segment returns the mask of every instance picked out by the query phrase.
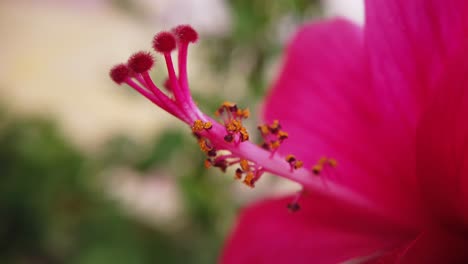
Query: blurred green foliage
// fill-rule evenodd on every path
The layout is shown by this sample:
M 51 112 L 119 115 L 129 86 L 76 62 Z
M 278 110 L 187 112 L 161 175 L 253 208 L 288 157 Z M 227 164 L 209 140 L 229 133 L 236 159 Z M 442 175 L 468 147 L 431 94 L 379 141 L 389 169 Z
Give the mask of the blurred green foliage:
M 20 118 L 2 113 L 0 117 L 0 263 L 13 264 L 51 264 L 70 263 L 74 264 L 133 263 L 215 263 L 225 235 L 233 221 L 237 206 L 226 190 L 226 185 L 233 181 L 228 177 L 218 177 L 218 171 L 212 172 L 203 168 L 203 158 L 189 130 L 168 129 L 145 145 L 138 144 L 124 136 L 115 137 L 94 154 L 84 153 L 75 148 L 51 121 L 38 118 Z M 249 92 L 242 104 L 255 104 L 265 92 L 265 69 L 269 61 L 280 53 L 280 44 L 274 37 L 274 30 L 283 16 L 293 16 L 298 22 L 316 12 L 316 2 L 308 0 L 276 1 L 259 0 L 230 0 L 234 19 L 232 35 L 209 39 L 205 43 L 210 46 L 212 68 L 220 74 L 227 74 L 234 66 L 232 62 L 240 55 L 247 57 L 254 62 L 247 75 Z M 132 168 L 144 174 L 156 169 L 163 169 L 173 174 L 183 197 L 185 212 L 182 227 L 173 230 L 160 226 L 150 225 L 125 211 L 122 206 L 108 197 L 103 190 L 100 175 L 105 171 L 116 166 Z M 213 110 L 223 97 L 221 93 L 208 96 L 198 95 L 198 101 L 203 108 Z M 121 8 L 127 8 L 128 1 L 118 1 Z M 128 7 L 133 12 L 138 9 Z

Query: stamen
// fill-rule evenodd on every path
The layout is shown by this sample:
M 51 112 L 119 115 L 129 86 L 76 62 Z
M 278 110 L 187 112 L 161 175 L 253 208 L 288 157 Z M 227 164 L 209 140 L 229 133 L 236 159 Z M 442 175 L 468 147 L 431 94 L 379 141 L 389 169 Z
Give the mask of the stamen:
M 240 180 L 242 177 L 243 171 L 239 168 L 237 168 L 235 172 L 235 179 Z
M 291 212 L 296 212 L 300 209 L 299 200 L 302 196 L 304 192 L 304 190 L 300 190 L 295 196 L 292 202 L 287 205 L 288 210 Z
M 319 175 L 323 170 L 337 167 L 337 160 L 324 158 L 314 165 L 311 171 L 302 169 L 303 163 L 295 157 L 284 157 L 276 153 L 280 146 L 289 136 L 282 128 L 278 120 L 274 120 L 271 124 L 265 124 L 258 127 L 263 140 L 260 147 L 249 141 L 250 136 L 242 121 L 250 116 L 250 111 L 246 109 L 241 109 L 234 103 L 226 102 L 215 112 L 223 121 L 219 123 L 200 111 L 194 102 L 189 90 L 187 71 L 187 55 L 189 43 L 195 43 L 198 39 L 198 34 L 194 29 L 187 25 L 176 27 L 172 32 L 164 32 L 157 34 L 153 40 L 153 48 L 164 56 L 168 73 L 168 93 L 173 93 L 173 97 L 161 91 L 151 78 L 149 71 L 154 66 L 154 59 L 149 52 L 139 52 L 132 55 L 126 64 L 120 64 L 111 69 L 110 76 L 117 84 L 125 83 L 166 111 L 183 121 L 192 129 L 192 133 L 197 139 L 200 148 L 207 156 L 204 163 L 205 167 L 216 167 L 225 172 L 228 166 L 239 164 L 240 168 L 235 170 L 235 178 L 240 179 L 248 186 L 253 187 L 263 174 L 267 172 L 295 181 L 304 186 L 304 188 L 335 197 L 341 201 L 366 210 L 371 209 L 381 214 L 380 207 L 376 206 L 351 190 L 332 182 L 328 185 L 323 178 L 321 182 L 310 175 Z M 178 53 L 178 75 L 176 74 L 172 61 L 171 52 L 177 47 Z M 299 208 L 298 204 L 294 203 L 289 207 L 295 211 Z M 388 215 L 384 215 L 383 219 L 387 219 Z M 226 152 L 230 154 L 218 155 Z
M 241 159 L 240 162 L 241 169 L 244 171 L 250 171 L 250 168 L 247 160 L 245 159 Z
M 288 155 L 287 155 L 285 159 L 290 165 L 291 171 L 296 170 L 303 167 L 303 162 L 299 160 L 296 159 L 294 155 L 290 154 Z
M 269 124 L 264 124 L 257 127 L 260 132 L 262 137 L 264 141 L 261 145 L 263 149 L 269 150 L 271 153 L 271 157 L 273 157 L 276 152 L 279 148 L 282 142 L 288 138 L 289 137 L 288 133 L 282 130 L 281 131 L 281 126 L 278 120 L 274 120 L 272 124 L 268 125 Z
M 213 165 L 211 159 L 206 159 L 204 162 L 204 164 L 205 168 L 209 168 Z
M 243 183 L 252 188 L 254 188 L 254 176 L 253 172 L 251 172 L 249 171 L 244 178 Z
M 208 141 L 204 138 L 200 138 L 198 142 L 201 150 L 206 153 L 207 153 L 211 150 L 213 149 L 213 148 Z
M 192 132 L 197 133 L 195 132 L 200 132 L 206 130 L 208 130 L 212 128 L 212 123 L 208 121 L 206 122 L 201 121 L 203 120 L 198 119 L 196 120 L 195 120 L 191 128 L 192 128 Z
M 224 140 L 229 143 L 231 143 L 234 139 L 234 137 L 232 133 L 229 133 L 224 136 Z
M 322 171 L 326 170 L 327 167 L 334 168 L 338 167 L 337 166 L 337 162 L 336 160 L 332 158 L 328 158 L 325 156 L 324 156 L 320 158 L 316 164 L 312 166 L 312 171 L 314 175 L 320 175 Z

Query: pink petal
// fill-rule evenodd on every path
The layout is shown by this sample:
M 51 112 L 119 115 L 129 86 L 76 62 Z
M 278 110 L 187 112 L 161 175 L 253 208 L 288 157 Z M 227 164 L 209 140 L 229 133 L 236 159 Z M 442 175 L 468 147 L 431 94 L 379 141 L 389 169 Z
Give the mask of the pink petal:
M 389 117 L 398 117 L 413 131 L 422 112 L 425 104 L 429 102 L 433 93 L 433 83 L 439 76 L 448 58 L 460 54 L 460 50 L 466 49 L 468 42 L 468 0 L 454 0 L 450 1 L 440 0 L 395 0 L 391 1 L 383 0 L 366 0 L 366 13 L 365 36 L 373 83 L 378 89 L 379 101 L 389 114 Z
M 438 229 L 432 229 L 423 232 L 407 243 L 398 249 L 366 263 L 384 264 L 388 263 L 389 264 L 397 263 L 402 264 L 417 264 L 421 263 L 428 264 L 451 263 L 468 263 L 468 253 L 466 249 L 468 248 L 468 240 L 459 234 L 446 232 L 446 231 Z
M 446 71 L 443 79 L 441 79 L 433 102 L 427 111 L 418 129 L 417 160 L 418 175 L 424 197 L 429 211 L 445 224 L 449 225 L 453 228 L 468 232 L 468 77 L 468 61 L 464 60 L 467 56 L 461 55 L 452 63 L 446 65 Z
M 285 263 L 338 263 L 353 258 L 372 254 L 378 250 L 385 250 L 392 246 L 397 245 L 406 239 L 405 234 L 391 228 L 383 229 L 374 223 L 360 222 L 354 218 L 352 213 L 348 210 L 338 207 L 331 201 L 316 199 L 311 196 L 302 198 L 300 210 L 294 213 L 289 212 L 286 208 L 287 203 L 292 201 L 292 197 L 275 200 L 264 201 L 244 210 L 224 249 L 220 262 L 224 264 L 251 264 L 273 263 L 278 264 Z
M 377 104 L 376 93 L 370 83 L 364 48 L 362 31 L 356 26 L 342 19 L 338 19 L 331 21 L 304 26 L 294 38 L 287 50 L 283 68 L 266 101 L 264 111 L 264 118 L 269 122 L 277 118 L 291 137 L 280 147 L 280 152 L 287 154 L 292 153 L 309 168 L 323 155 L 336 158 L 339 164 L 337 168 L 322 176 L 330 180 L 334 180 L 363 194 L 383 207 L 412 221 L 417 221 L 418 203 L 416 188 L 414 162 L 414 148 L 401 123 L 388 121 L 383 117 Z

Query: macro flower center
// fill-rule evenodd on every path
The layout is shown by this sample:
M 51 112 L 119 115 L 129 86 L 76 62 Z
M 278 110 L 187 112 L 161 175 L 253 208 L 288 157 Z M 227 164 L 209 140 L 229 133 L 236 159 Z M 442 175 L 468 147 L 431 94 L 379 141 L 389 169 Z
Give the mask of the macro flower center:
M 199 144 L 200 149 L 206 154 L 205 168 L 215 167 L 225 172 L 228 167 L 235 166 L 234 178 L 240 180 L 246 185 L 253 188 L 263 175 L 267 172 L 299 183 L 304 188 L 288 207 L 293 211 L 297 210 L 301 193 L 309 191 L 319 192 L 329 195 L 338 196 L 341 200 L 359 204 L 359 206 L 369 207 L 369 201 L 363 200 L 360 196 L 333 182 L 331 175 L 332 171 L 337 165 L 337 160 L 324 157 L 319 160 L 309 169 L 304 168 L 304 163 L 293 154 L 282 156 L 278 151 L 283 143 L 290 136 L 282 127 L 278 119 L 269 124 L 262 124 L 258 126 L 258 131 L 264 141 L 259 144 L 251 142 L 249 133 L 242 122 L 250 116 L 250 111 L 246 108 L 241 108 L 237 104 L 227 101 L 222 103 L 215 113 L 215 118 L 203 113 L 196 105 L 191 95 L 188 82 L 187 69 L 187 57 L 189 44 L 194 43 L 198 40 L 198 33 L 191 27 L 187 25 L 181 25 L 170 31 L 164 31 L 156 34 L 152 41 L 153 49 L 164 57 L 168 78 L 165 84 L 165 91 L 155 84 L 149 73 L 155 62 L 153 55 L 149 52 L 141 51 L 133 54 L 125 64 L 118 64 L 111 69 L 110 76 L 118 84 L 126 84 L 138 92 L 159 107 L 188 125 Z M 176 75 L 171 53 L 177 49 L 178 53 L 178 70 Z

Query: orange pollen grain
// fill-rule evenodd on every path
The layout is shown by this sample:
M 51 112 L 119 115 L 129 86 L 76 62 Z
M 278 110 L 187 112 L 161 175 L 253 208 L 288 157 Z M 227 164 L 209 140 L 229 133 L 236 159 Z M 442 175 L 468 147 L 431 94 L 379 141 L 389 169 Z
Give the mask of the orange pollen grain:
M 204 123 L 203 121 L 198 119 L 199 120 L 195 120 L 192 126 L 192 128 L 191 126 L 193 132 L 199 132 L 203 130 L 204 130 Z
M 337 166 L 338 165 L 336 160 L 331 158 L 331 159 L 328 160 L 328 164 L 333 168 L 336 168 Z
M 213 128 L 212 127 L 212 123 L 210 122 L 205 122 L 203 125 L 203 127 L 205 130 Z
M 278 141 L 272 141 L 270 144 L 270 148 L 276 150 L 274 149 L 278 149 L 280 146 L 280 142 Z
M 241 159 L 240 161 L 240 165 L 243 171 L 249 171 L 250 169 L 248 162 L 249 161 L 245 159 Z
M 230 132 L 239 132 L 242 128 L 243 127 L 241 122 L 238 120 L 231 120 L 225 125 L 226 129 Z
M 280 139 L 281 140 L 287 139 L 289 135 L 288 134 L 287 132 L 281 130 L 281 131 L 278 132 L 278 136 Z
M 243 142 L 249 140 L 249 135 L 245 127 L 242 127 L 240 131 L 239 132 L 241 135 L 241 141 Z
M 210 159 L 206 159 L 204 162 L 205 169 L 206 168 L 210 168 L 212 165 L 212 161 Z
M 251 172 L 249 172 L 249 174 L 248 172 L 244 178 L 243 183 L 252 188 L 254 187 L 253 181 L 254 177 L 254 174 Z
M 208 145 L 205 139 L 203 138 L 201 138 L 198 143 L 199 143 L 200 148 L 203 152 L 207 152 L 211 150 L 212 148 L 208 146 Z
M 323 170 L 323 166 L 319 164 L 317 164 L 312 167 L 312 171 L 315 175 L 319 175 L 322 170 Z
M 237 168 L 239 169 L 236 169 L 235 174 L 235 179 L 240 180 L 242 177 L 242 173 L 243 173 L 241 169 Z
M 291 154 L 288 154 L 285 159 L 287 162 L 291 162 L 296 160 L 295 156 Z
M 299 160 L 297 161 L 296 161 L 294 165 L 294 169 L 298 169 L 303 167 L 303 162 Z
M 260 131 L 262 135 L 268 135 L 269 133 L 269 131 L 268 126 L 264 125 L 260 125 L 259 127 L 258 125 L 258 128 Z

